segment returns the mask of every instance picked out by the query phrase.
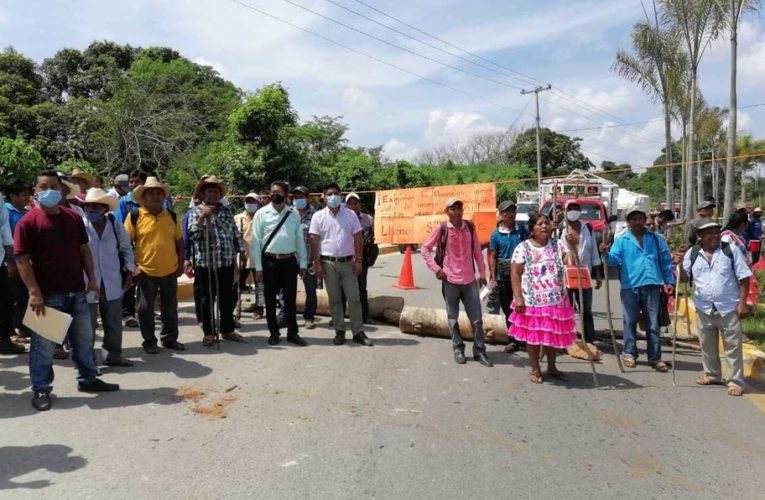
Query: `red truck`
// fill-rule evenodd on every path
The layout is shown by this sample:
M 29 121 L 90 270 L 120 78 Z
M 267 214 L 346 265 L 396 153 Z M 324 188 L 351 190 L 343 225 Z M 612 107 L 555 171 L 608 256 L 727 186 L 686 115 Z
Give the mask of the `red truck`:
M 590 223 L 599 244 L 602 242 L 604 232 L 606 232 L 611 224 L 616 222 L 618 216 L 614 215 L 608 215 L 606 207 L 603 201 L 598 198 L 576 197 L 558 196 L 556 200 L 557 204 L 565 210 L 567 203 L 574 202 L 578 203 L 581 207 L 582 212 L 580 220 L 584 223 Z M 552 199 L 547 199 L 539 212 L 546 215 L 551 218 L 552 204 Z M 615 228 L 611 227 L 612 231 Z

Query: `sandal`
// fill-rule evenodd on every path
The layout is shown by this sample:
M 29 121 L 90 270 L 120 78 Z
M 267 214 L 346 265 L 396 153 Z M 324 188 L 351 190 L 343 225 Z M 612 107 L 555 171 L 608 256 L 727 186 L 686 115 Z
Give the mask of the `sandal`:
M 630 357 L 624 357 L 623 360 L 623 365 L 628 368 L 633 368 L 636 366 L 636 362 L 634 358 Z
M 255 312 L 253 312 L 252 317 L 253 320 L 256 321 L 262 319 L 264 316 L 262 314 Z
M 529 375 L 529 381 L 536 384 L 542 384 L 543 382 L 543 378 L 540 372 L 536 372 L 532 371 Z
M 652 368 L 657 371 L 663 373 L 668 372 L 669 368 L 667 364 L 661 361 L 656 363 L 652 364 Z
M 107 366 L 116 367 L 130 367 L 134 366 L 134 363 L 128 359 L 121 356 L 116 359 L 112 360 L 107 360 L 103 363 Z
M 54 356 L 53 354 L 54 359 L 59 360 L 63 360 L 68 359 L 69 355 L 69 353 L 62 347 L 64 346 L 57 346 L 54 351 Z
M 565 373 L 558 370 L 553 371 L 547 370 L 546 375 L 547 375 L 555 379 L 562 381 L 568 381 L 569 379 L 567 375 Z
M 236 332 L 229 332 L 231 333 L 222 334 L 221 337 L 226 340 L 228 341 L 241 343 L 245 342 L 244 338 L 239 334 Z
M 696 384 L 703 386 L 718 385 L 725 385 L 719 380 L 714 378 L 707 375 L 705 375 L 695 380 Z
M 743 395 L 743 391 L 744 390 L 739 387 L 734 385 L 730 385 L 727 390 L 728 395 L 733 396 L 741 396 Z

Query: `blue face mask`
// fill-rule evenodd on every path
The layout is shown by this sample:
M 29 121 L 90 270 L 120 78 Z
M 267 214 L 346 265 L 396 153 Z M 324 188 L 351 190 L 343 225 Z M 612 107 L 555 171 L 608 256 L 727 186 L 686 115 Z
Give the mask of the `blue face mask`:
M 339 207 L 342 201 L 342 199 L 340 195 L 332 195 L 327 198 L 327 205 L 331 208 L 335 208 Z
M 39 203 L 43 206 L 47 208 L 51 208 L 59 204 L 62 198 L 62 194 L 60 190 L 55 190 L 50 189 L 39 192 L 37 195 L 37 199 Z
M 308 204 L 308 200 L 306 199 L 294 199 L 293 201 L 294 205 L 297 209 L 302 210 L 306 208 Z
M 105 214 L 104 213 L 96 212 L 92 212 L 86 211 L 85 214 L 86 218 L 92 223 L 97 223 L 103 220 L 105 216 Z
M 257 203 L 246 203 L 245 205 L 245 209 L 250 213 L 254 213 L 258 210 L 259 206 Z

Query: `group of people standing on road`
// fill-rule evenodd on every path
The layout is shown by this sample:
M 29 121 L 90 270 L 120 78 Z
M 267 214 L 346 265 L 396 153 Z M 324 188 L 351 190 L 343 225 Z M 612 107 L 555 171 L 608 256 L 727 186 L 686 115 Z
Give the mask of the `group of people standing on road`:
M 269 346 L 281 343 L 281 329 L 286 327 L 286 342 L 305 347 L 297 320 L 298 278 L 304 288 L 303 329 L 316 327 L 317 288 L 326 289 L 335 346 L 346 342 L 346 313 L 353 342 L 371 347 L 363 326 L 370 321 L 366 276 L 377 255 L 372 217 L 362 212 L 361 197 L 330 183 L 319 196 L 324 206 L 314 205 L 308 188 L 276 180 L 265 190 L 244 196 L 244 211 L 235 215 L 228 200 L 227 185 L 215 176 L 204 176 L 195 187 L 188 210 L 180 219 L 173 210 L 169 186 L 139 171 L 116 176 L 109 193 L 88 173 L 76 170 L 69 175 L 54 171 L 40 172 L 32 187 L 17 183 L 3 189 L 8 201 L 0 204 L 0 354 L 28 353 L 35 409 L 50 409 L 54 359 L 71 355 L 77 370 L 78 389 L 87 392 L 116 391 L 120 386 L 101 381 L 94 343 L 100 317 L 105 366 L 131 367 L 134 363 L 122 354 L 123 328 L 140 327 L 144 352 L 157 355 L 160 346 L 178 352 L 187 348 L 178 339 L 178 278 L 184 273 L 194 277 L 194 305 L 204 347 L 218 346 L 220 341 L 245 342 L 235 310 L 251 279 L 255 297 L 249 311 L 254 319 L 267 318 Z M 505 314 L 510 341 L 505 351 L 528 350 L 531 365 L 530 382 L 542 383 L 545 377 L 568 380 L 555 364 L 558 352 L 577 341 L 574 304 L 579 308 L 585 342 L 596 341 L 592 311 L 593 291 L 601 288 L 605 264 L 619 268 L 624 337 L 623 364 L 633 368 L 638 361 L 637 326 L 642 323 L 647 336 L 647 362 L 660 373 L 669 370 L 662 358 L 660 328 L 666 325 L 666 303 L 679 279 L 692 281 L 705 374 L 696 381 L 702 386 L 724 383 L 717 351 L 720 336 L 729 368 L 728 393 L 743 394 L 742 318 L 749 314 L 750 278 L 759 254 L 761 233 L 760 210 L 734 212 L 724 229 L 711 218 L 715 203 L 702 203 L 684 245 L 672 253 L 665 238 L 674 214 L 650 215 L 637 206 L 624 211 L 629 229 L 613 242 L 599 240 L 591 225 L 581 220 L 581 207 L 573 200 L 550 215 L 532 213 L 526 225 L 516 222 L 516 203 L 504 200 L 498 207 L 499 220 L 488 245 L 488 276 L 481 243 L 473 223 L 463 218 L 464 202 L 452 197 L 444 206 L 446 221 L 436 226 L 422 247 L 423 260 L 441 282 L 455 362 L 466 364 L 465 347 L 459 328 L 460 302 L 468 315 L 473 335 L 473 359 L 488 368 L 494 365 L 487 355 L 482 314 L 481 287 L 489 287 L 491 310 Z M 23 326 L 26 309 L 39 316 L 49 307 L 73 316 L 65 340 L 60 346 Z M 155 305 L 159 303 L 160 334 L 156 336 Z M 540 360 L 547 357 L 547 369 L 543 375 Z
M 234 216 L 227 198 L 227 186 L 215 176 L 205 176 L 196 184 L 189 210 L 180 219 L 173 210 L 169 186 L 139 171 L 116 176 L 110 192 L 96 186 L 94 177 L 80 170 L 67 174 L 49 170 L 38 174 L 32 187 L 17 183 L 3 189 L 9 200 L 0 204 L 0 354 L 24 354 L 28 343 L 34 408 L 42 411 L 50 409 L 54 360 L 71 356 L 77 370 L 78 390 L 86 392 L 118 391 L 119 386 L 101 381 L 94 335 L 99 323 L 103 329 L 104 366 L 131 367 L 134 363 L 122 354 L 123 328 L 140 327 L 144 352 L 157 355 L 160 346 L 177 352 L 187 349 L 178 339 L 178 279 L 184 272 L 194 276 L 195 312 L 202 331 L 202 344 L 207 347 L 219 346 L 219 341 L 244 342 L 234 315 L 238 295 L 250 277 L 255 283 L 254 319 L 265 313 L 269 331 L 268 345 L 279 344 L 282 325 L 287 327 L 287 341 L 302 347 L 308 343 L 299 335 L 296 301 L 298 277 L 302 278 L 306 294 L 305 329 L 314 329 L 317 303 L 316 290 L 321 282 L 327 291 L 336 346 L 346 341 L 345 316 L 348 312 L 353 342 L 371 347 L 372 343 L 363 330 L 368 317 L 366 278 L 371 253 L 376 257 L 372 217 L 361 212 L 361 196 L 351 192 L 343 200 L 339 186 L 331 184 L 323 191 L 324 208 L 311 206 L 308 188 L 275 181 L 267 193 L 246 195 L 244 212 Z M 71 315 L 73 319 L 60 346 L 22 325 L 29 306 L 33 314 L 44 315 L 47 307 Z M 160 334 L 156 336 L 155 305 L 159 303 Z
M 598 240 L 590 224 L 581 221 L 581 207 L 574 200 L 561 207 L 562 217 L 537 213 L 531 215 L 526 226 L 516 223 L 516 205 L 511 201 L 503 201 L 498 208 L 499 223 L 491 235 L 487 254 L 491 292 L 490 311 L 496 313 L 501 309 L 507 320 L 509 339 L 506 353 L 526 348 L 531 364 L 530 383 L 542 383 L 544 379 L 540 363 L 543 354 L 547 359 L 546 376 L 565 381 L 568 377 L 556 367 L 558 350 L 571 346 L 577 339 L 574 304 L 582 317 L 584 341 L 595 342 L 594 320 L 592 313 L 593 289 L 599 289 L 605 276 L 603 264 L 619 268 L 624 338 L 623 365 L 634 368 L 639 357 L 637 327 L 642 324 L 647 336 L 647 363 L 659 372 L 667 372 L 670 366 L 662 360 L 660 328 L 668 325 L 667 298 L 673 295 L 678 280 L 692 283 L 705 374 L 696 381 L 699 385 L 724 384 L 717 346 L 721 337 L 730 373 L 727 382 L 729 395 L 740 396 L 744 390 L 742 345 L 744 337 L 740 320 L 750 314 L 747 303 L 753 258 L 749 258 L 749 249 L 759 256 L 761 229 L 754 236 L 758 243 L 749 247 L 740 242 L 752 219 L 759 221 L 760 209 L 755 209 L 750 219 L 744 210 L 732 214 L 725 232 L 711 217 L 715 202 L 704 202 L 699 207 L 699 216 L 688 223 L 687 243 L 672 253 L 663 235 L 675 215 L 659 213 L 655 218 L 636 205 L 624 211 L 629 229 L 613 242 Z M 464 345 L 459 329 L 459 304 L 461 300 L 472 328 L 474 359 L 486 367 L 493 366 L 486 353 L 479 288 L 487 285 L 484 262 L 479 241 L 471 222 L 463 219 L 463 202 L 452 198 L 445 205 L 446 222 L 436 227 L 422 247 L 423 260 L 442 284 L 455 362 L 465 364 Z

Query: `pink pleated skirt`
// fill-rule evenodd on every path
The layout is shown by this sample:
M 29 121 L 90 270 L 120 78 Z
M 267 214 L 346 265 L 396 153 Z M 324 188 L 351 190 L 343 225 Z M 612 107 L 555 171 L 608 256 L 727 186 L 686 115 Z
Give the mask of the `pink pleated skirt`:
M 566 348 L 574 344 L 577 338 L 576 329 L 575 312 L 566 295 L 563 301 L 555 305 L 537 306 L 526 306 L 524 313 L 518 313 L 513 309 L 509 318 L 511 322 L 509 334 L 517 340 L 533 345 L 539 345 L 557 348 Z

